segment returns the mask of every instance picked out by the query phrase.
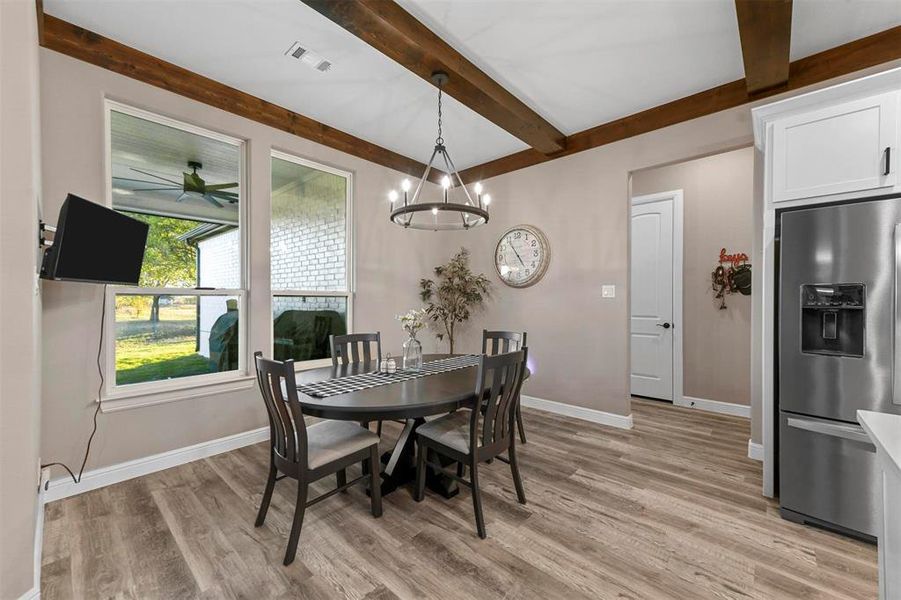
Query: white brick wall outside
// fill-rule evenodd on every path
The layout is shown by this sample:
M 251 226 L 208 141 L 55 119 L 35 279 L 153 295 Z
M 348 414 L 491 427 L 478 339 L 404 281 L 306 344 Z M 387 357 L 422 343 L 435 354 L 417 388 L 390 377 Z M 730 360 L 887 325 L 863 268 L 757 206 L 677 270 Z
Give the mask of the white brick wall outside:
M 344 291 L 346 287 L 346 180 L 342 177 L 318 171 L 312 178 L 285 186 L 273 194 L 271 224 L 271 290 L 301 290 Z

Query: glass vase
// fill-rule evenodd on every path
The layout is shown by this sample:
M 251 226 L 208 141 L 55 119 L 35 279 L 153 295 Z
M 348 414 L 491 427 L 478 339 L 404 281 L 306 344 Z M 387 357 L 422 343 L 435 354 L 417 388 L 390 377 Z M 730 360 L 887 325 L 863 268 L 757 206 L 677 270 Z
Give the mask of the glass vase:
M 403 345 L 403 369 L 406 371 L 420 371 L 422 368 L 422 344 L 416 339 L 415 335 L 410 335 Z

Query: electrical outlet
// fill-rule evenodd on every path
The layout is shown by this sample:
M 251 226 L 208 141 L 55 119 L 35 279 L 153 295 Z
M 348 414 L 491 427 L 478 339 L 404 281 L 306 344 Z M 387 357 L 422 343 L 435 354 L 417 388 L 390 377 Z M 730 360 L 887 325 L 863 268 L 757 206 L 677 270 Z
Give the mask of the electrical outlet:
M 603 284 L 602 287 L 602 298 L 609 299 L 615 298 L 616 294 L 616 286 L 612 284 Z

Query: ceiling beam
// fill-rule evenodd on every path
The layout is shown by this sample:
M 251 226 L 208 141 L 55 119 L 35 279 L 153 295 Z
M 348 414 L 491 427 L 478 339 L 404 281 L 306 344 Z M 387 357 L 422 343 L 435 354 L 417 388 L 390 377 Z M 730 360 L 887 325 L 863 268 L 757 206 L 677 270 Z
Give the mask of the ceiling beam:
M 566 141 L 564 134 L 526 105 L 392 0 L 300 0 L 307 5 L 415 74 L 430 82 L 433 72 L 442 71 L 449 75 L 449 81 L 442 87 L 448 94 L 480 115 L 524 142 L 540 153 L 551 154 L 565 149 Z
M 309 118 L 140 51 L 42 12 L 39 16 L 39 29 L 42 33 L 41 46 L 208 105 L 318 143 L 380 165 L 420 178 L 426 167 L 422 163 Z M 434 181 L 443 174 L 437 172 Z
M 478 181 L 607 144 L 728 109 L 777 94 L 816 84 L 865 69 L 901 59 L 901 25 L 810 56 L 790 63 L 788 82 L 781 87 L 768 89 L 751 96 L 748 92 L 745 79 L 738 80 L 579 132 L 568 137 L 566 150 L 550 157 L 529 149 L 465 169 L 460 174 L 464 181 Z
M 789 80 L 789 62 L 792 16 L 792 0 L 735 0 L 735 4 L 742 50 L 746 85 L 749 94 L 754 95 L 767 90 L 784 86 Z

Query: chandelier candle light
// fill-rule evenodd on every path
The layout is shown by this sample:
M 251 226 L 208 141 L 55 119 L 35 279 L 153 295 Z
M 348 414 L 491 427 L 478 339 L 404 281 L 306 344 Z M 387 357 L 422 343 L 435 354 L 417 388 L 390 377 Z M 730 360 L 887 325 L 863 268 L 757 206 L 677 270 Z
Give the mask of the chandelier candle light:
M 442 86 L 448 82 L 448 75 L 443 72 L 434 72 L 431 79 L 438 88 L 437 121 L 437 136 L 434 149 L 424 172 L 410 198 L 411 183 L 409 179 L 404 179 L 401 185 L 404 201 L 399 205 L 400 195 L 395 189 L 388 194 L 390 205 L 390 221 L 406 228 L 433 230 L 453 230 L 468 229 L 487 223 L 490 217 L 487 208 L 491 201 L 490 194 L 483 194 L 481 182 L 473 185 L 476 198 L 475 201 L 460 176 L 444 144 L 442 133 Z M 420 198 L 436 159 L 440 156 L 447 174 L 441 178 L 442 200 L 425 202 Z

